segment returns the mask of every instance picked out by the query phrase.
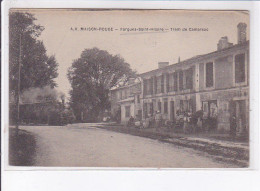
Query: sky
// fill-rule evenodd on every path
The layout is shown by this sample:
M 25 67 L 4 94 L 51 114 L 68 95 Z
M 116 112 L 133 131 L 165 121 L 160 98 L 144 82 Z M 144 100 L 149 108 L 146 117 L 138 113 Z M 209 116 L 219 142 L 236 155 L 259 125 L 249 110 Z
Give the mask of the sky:
M 58 85 L 58 90 L 64 92 L 67 96 L 70 89 L 70 84 L 67 78 L 67 71 L 74 60 L 80 57 L 81 52 L 85 49 L 96 47 L 100 49 L 105 50 L 114 55 L 119 54 L 130 64 L 131 68 L 139 73 L 146 72 L 158 68 L 158 62 L 168 62 L 171 64 L 177 63 L 179 56 L 181 61 L 197 55 L 205 54 L 216 50 L 218 41 L 223 36 L 228 36 L 229 42 L 237 44 L 237 23 L 242 22 L 247 23 L 247 39 L 249 39 L 249 16 L 248 12 L 236 11 L 198 11 L 164 10 L 155 10 L 151 11 L 145 10 L 135 10 L 91 11 L 87 10 L 43 9 L 25 10 L 35 15 L 36 20 L 35 23 L 42 25 L 45 29 L 39 38 L 44 44 L 47 50 L 47 55 L 55 55 L 59 66 L 58 71 L 59 75 L 56 81 Z M 120 28 L 163 28 L 168 30 L 152 32 L 132 32 L 120 31 Z M 112 27 L 115 31 L 109 32 L 79 30 L 81 27 L 85 28 L 92 27 Z M 203 28 L 207 31 L 189 31 L 190 28 Z M 180 28 L 181 31 L 171 31 L 171 29 Z M 188 31 L 181 30 L 186 27 Z M 76 26 L 78 30 L 75 30 Z

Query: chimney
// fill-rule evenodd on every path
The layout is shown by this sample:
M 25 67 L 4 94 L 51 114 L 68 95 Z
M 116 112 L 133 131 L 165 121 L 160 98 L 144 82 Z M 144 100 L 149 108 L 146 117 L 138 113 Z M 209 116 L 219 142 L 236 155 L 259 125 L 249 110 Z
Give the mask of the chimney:
M 246 31 L 247 25 L 244 23 L 240 23 L 237 25 L 238 37 L 238 44 L 240 44 L 246 42 Z
M 159 69 L 165 67 L 169 65 L 169 62 L 160 62 L 159 61 L 158 66 Z
M 135 78 L 129 78 L 128 83 L 130 85 L 135 83 Z
M 178 62 L 179 64 L 180 62 L 180 57 L 179 55 Z
M 217 45 L 217 50 L 221 50 L 229 47 L 233 45 L 233 43 L 229 43 L 228 41 L 228 37 L 226 36 L 223 37 L 222 36 Z

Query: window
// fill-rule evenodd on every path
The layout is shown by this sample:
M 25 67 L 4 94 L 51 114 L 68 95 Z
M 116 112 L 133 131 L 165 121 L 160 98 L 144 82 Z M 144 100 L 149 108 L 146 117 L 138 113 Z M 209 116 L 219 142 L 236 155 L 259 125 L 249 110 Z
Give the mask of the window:
M 208 102 L 203 102 L 203 111 L 208 113 Z
M 147 95 L 147 80 L 145 78 L 143 82 L 144 84 L 144 95 Z
M 149 115 L 148 114 L 147 110 L 148 112 L 147 103 L 144 103 L 144 108 L 143 106 L 144 110 L 144 114 L 145 118 Z
M 190 69 L 186 70 L 186 89 L 192 89 L 193 87 L 193 71 L 191 67 Z
M 174 89 L 173 87 L 174 91 L 177 91 L 178 87 L 178 85 L 177 81 L 178 77 L 177 72 L 175 72 L 173 73 L 173 77 Z
M 209 110 L 208 107 L 209 109 L 208 102 L 202 102 L 203 112 L 203 117 L 206 118 L 207 118 L 209 114 Z
M 168 112 L 168 101 L 164 101 L 164 113 L 167 114 Z
M 154 78 L 154 93 L 157 94 L 157 79 L 155 75 Z
M 126 118 L 130 117 L 130 106 L 125 106 L 125 117 L 128 117 Z
M 142 118 L 142 110 L 138 110 L 138 114 L 137 114 L 140 119 Z
M 153 107 L 153 103 L 150 103 L 150 113 L 152 116 L 154 112 Z
M 245 54 L 238 54 L 240 55 L 236 55 L 235 58 L 235 83 L 238 83 L 245 82 Z
M 218 109 L 216 100 L 215 102 L 213 101 L 214 102 L 209 102 L 210 111 L 209 109 L 210 113 L 210 117 L 215 118 L 217 117 Z
M 157 86 L 157 93 L 161 93 L 161 76 L 157 77 L 157 84 L 156 82 Z
M 189 101 L 185 100 L 183 102 L 183 107 L 185 112 L 189 111 L 188 110 L 189 104 L 188 106 L 188 102 Z
M 169 74 L 167 72 L 166 77 L 166 92 L 169 92 Z
M 158 104 L 158 109 L 157 107 L 158 111 L 162 112 L 161 111 L 161 102 L 156 103 Z
M 150 93 L 152 96 L 153 92 L 153 85 L 154 87 L 153 82 L 153 78 L 150 78 Z
M 218 110 L 217 104 L 217 100 L 209 100 L 211 101 L 206 101 L 202 102 L 203 108 L 203 116 L 206 117 L 211 117 L 216 118 Z
M 206 87 L 212 87 L 213 85 L 213 62 L 210 62 L 206 64 Z
M 195 112 L 196 111 L 195 104 L 194 106 L 191 98 L 189 101 L 188 99 L 189 105 L 189 111 L 191 112 Z
M 183 100 L 180 100 L 180 111 L 183 112 L 184 111 Z
M 180 111 L 183 112 L 192 112 L 193 111 L 192 104 L 192 100 L 180 100 Z
M 169 91 L 172 92 L 174 87 L 172 86 L 174 86 L 173 79 L 173 74 L 169 74 Z
M 162 75 L 161 78 L 161 93 L 164 93 L 164 75 Z
M 183 73 L 181 70 L 179 73 L 179 90 L 183 90 Z

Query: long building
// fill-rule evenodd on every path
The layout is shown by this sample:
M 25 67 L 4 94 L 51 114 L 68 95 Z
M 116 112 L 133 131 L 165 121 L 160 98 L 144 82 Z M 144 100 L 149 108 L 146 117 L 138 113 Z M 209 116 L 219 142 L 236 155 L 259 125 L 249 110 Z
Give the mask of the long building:
M 249 42 L 246 38 L 246 23 L 240 23 L 237 25 L 238 31 L 238 40 L 237 44 L 228 43 L 228 37 L 221 37 L 217 45 L 217 50 L 203 55 L 195 56 L 191 58 L 171 65 L 167 62 L 158 62 L 158 69 L 140 74 L 141 80 L 141 84 L 140 103 L 142 111 L 142 120 L 158 111 L 162 113 L 164 119 L 174 121 L 179 114 L 185 112 L 194 112 L 202 110 L 204 118 L 211 119 L 211 129 L 220 132 L 230 132 L 231 128 L 235 127 L 237 134 L 248 132 L 249 124 Z M 123 121 L 128 120 L 121 114 L 121 117 Z M 115 92 L 120 90 L 114 89 Z M 116 102 L 121 106 L 120 102 Z M 125 111 L 121 110 L 122 114 Z

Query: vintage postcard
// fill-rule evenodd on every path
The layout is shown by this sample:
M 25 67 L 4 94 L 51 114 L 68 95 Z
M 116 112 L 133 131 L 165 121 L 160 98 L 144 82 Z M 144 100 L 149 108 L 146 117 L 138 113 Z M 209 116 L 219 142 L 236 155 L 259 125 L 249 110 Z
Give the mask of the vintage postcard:
M 192 10 L 135 10 L 113 9 L 16 9 L 9 9 L 9 146 L 8 167 L 79 167 L 84 168 L 95 167 L 102 168 L 106 167 L 163 168 L 249 168 L 250 139 L 249 111 L 250 103 L 249 71 L 250 16 L 250 11 Z

